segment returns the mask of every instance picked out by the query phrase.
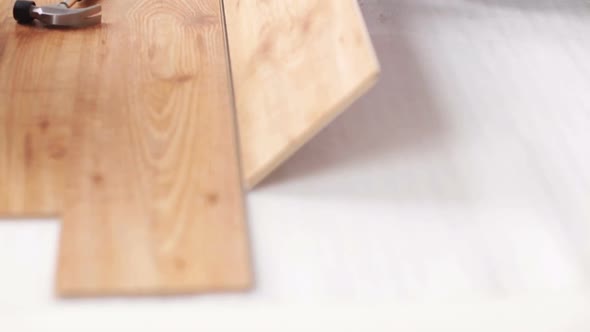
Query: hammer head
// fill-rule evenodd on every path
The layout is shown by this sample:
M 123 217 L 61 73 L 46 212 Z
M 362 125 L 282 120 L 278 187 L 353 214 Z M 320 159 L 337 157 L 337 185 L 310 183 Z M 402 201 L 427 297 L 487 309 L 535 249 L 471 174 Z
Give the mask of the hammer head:
M 30 23 L 34 18 L 48 26 L 59 27 L 84 27 L 101 23 L 101 5 L 95 5 L 88 7 L 71 9 L 62 3 L 55 5 L 43 6 L 37 7 L 33 1 L 22 1 L 18 0 L 15 4 L 13 11 L 14 18 L 20 23 Z

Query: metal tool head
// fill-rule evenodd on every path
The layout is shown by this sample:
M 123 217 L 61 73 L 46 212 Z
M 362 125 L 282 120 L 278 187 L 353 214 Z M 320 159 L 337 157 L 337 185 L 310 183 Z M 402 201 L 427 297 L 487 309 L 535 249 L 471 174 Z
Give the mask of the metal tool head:
M 48 26 L 59 27 L 84 27 L 101 23 L 101 5 L 96 5 L 80 8 L 69 8 L 65 2 L 55 5 L 43 6 L 37 7 L 33 1 L 16 1 L 13 11 L 13 16 L 21 24 L 31 23 L 35 18 Z

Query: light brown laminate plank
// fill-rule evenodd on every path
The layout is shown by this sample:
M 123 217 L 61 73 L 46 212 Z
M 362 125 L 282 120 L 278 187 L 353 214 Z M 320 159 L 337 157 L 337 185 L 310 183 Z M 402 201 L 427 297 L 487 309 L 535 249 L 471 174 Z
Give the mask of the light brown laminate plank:
M 79 40 L 79 66 L 63 69 L 74 73 L 76 89 L 67 96 L 72 113 L 72 130 L 68 160 L 57 281 L 58 292 L 64 296 L 164 294 L 243 289 L 249 287 L 251 278 L 234 118 L 222 12 L 219 0 L 142 0 L 103 2 L 103 26 L 71 33 L 83 35 Z
M 380 68 L 358 4 L 356 0 L 224 0 L 236 105 L 239 123 L 243 170 L 246 184 L 250 188 L 254 186 L 331 121 L 356 99 L 369 89 L 377 79 Z

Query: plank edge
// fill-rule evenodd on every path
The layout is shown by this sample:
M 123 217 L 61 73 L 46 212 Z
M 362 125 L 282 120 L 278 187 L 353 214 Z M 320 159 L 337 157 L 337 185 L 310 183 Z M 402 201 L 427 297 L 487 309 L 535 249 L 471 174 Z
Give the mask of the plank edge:
M 283 163 L 293 155 L 303 146 L 331 123 L 357 100 L 373 88 L 378 80 L 380 73 L 380 67 L 376 61 L 375 69 L 349 94 L 334 105 L 329 111 L 325 112 L 325 116 L 319 119 L 316 124 L 307 128 L 300 137 L 295 140 L 280 151 L 263 167 L 245 176 L 245 189 L 252 190 Z

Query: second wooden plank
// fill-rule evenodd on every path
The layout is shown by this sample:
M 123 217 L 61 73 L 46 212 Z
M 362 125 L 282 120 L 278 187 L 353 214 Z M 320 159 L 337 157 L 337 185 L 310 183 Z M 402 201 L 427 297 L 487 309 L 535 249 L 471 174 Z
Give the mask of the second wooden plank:
M 357 0 L 224 0 L 236 103 L 238 115 L 243 162 L 244 181 L 249 188 L 253 187 L 371 87 L 378 77 L 380 68 L 368 33 Z

